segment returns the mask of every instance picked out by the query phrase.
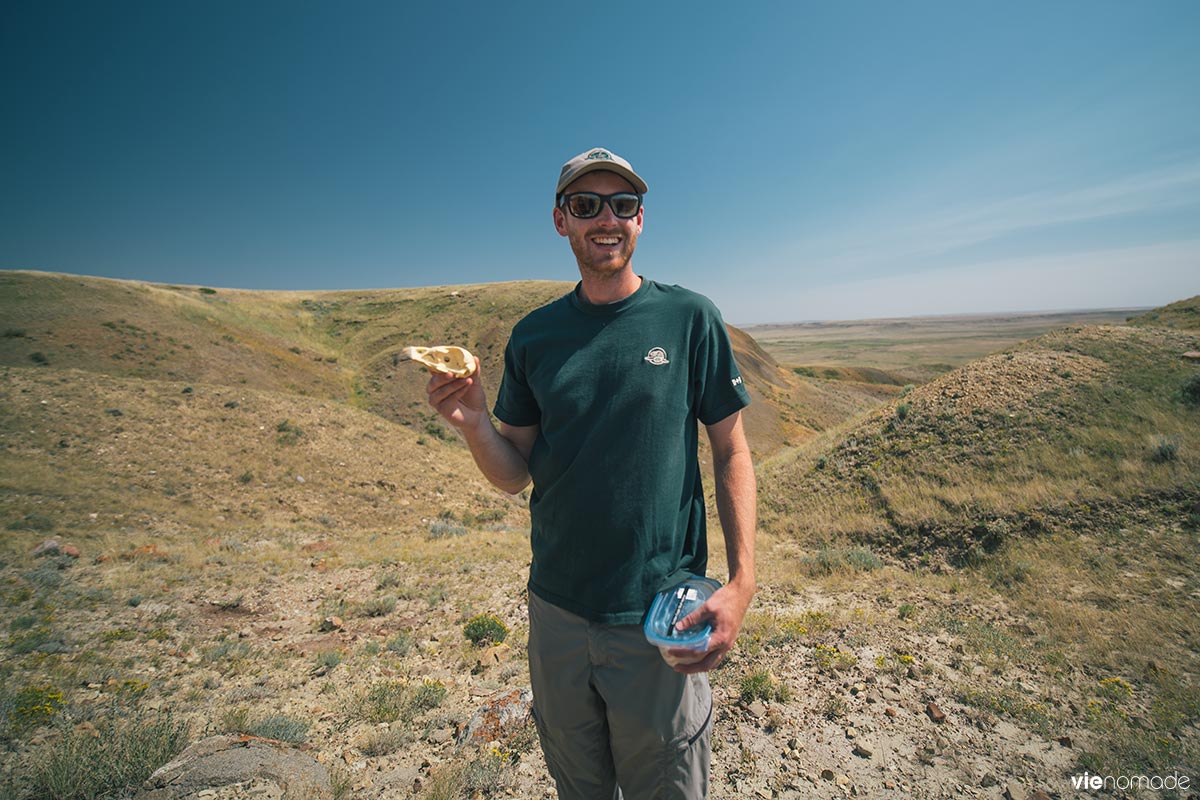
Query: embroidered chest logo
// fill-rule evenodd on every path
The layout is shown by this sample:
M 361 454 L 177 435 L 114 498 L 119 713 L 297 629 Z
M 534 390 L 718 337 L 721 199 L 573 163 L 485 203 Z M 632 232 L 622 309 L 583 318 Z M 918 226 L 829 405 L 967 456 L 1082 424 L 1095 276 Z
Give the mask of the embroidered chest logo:
M 660 347 L 655 347 L 650 350 L 644 358 L 645 361 L 653 365 L 658 366 L 665 365 L 670 363 L 667 357 L 666 351 Z

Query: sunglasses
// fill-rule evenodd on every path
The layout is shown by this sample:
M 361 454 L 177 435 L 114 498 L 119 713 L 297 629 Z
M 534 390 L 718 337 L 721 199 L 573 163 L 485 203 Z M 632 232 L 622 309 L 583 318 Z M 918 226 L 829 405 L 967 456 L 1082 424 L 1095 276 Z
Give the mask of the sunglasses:
M 594 218 L 601 213 L 604 203 L 608 204 L 615 217 L 622 219 L 634 218 L 642 207 L 643 197 L 639 194 L 625 192 L 606 195 L 589 192 L 577 192 L 562 195 L 560 206 L 567 209 L 573 217 L 584 219 Z

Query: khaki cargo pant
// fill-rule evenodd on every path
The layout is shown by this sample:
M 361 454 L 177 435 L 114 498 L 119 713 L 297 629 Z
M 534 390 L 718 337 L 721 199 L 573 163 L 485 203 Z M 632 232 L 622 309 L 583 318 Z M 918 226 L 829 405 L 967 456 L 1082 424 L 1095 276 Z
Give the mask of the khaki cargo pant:
M 533 695 L 533 712 L 548 768 L 556 783 L 560 800 L 700 800 L 708 795 L 712 700 L 707 674 L 686 676 L 672 670 L 663 660 L 658 649 L 647 642 L 639 625 L 597 625 L 546 602 L 529 592 L 529 658 Z

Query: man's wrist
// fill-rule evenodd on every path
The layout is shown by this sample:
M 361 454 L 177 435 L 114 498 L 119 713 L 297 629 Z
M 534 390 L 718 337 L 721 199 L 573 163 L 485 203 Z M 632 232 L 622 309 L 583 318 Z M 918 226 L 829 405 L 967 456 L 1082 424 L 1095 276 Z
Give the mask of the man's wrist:
M 755 578 L 753 573 L 740 572 L 735 575 L 731 576 L 727 585 L 736 589 L 747 597 L 753 596 L 756 592 L 757 588 Z

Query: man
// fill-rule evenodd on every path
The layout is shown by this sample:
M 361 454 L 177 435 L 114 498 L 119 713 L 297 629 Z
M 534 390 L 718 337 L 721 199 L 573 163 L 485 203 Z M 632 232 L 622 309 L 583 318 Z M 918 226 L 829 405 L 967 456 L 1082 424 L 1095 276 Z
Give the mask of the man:
M 433 376 L 428 387 L 430 403 L 463 434 L 480 470 L 496 486 L 515 494 L 532 482 L 529 656 L 535 718 L 547 763 L 563 800 L 699 798 L 707 796 L 712 702 L 706 674 L 731 650 L 755 588 L 753 557 L 757 488 L 739 413 L 749 402 L 721 316 L 707 299 L 676 286 L 663 286 L 634 274 L 631 261 L 643 225 L 646 184 L 627 161 L 599 147 L 568 160 L 557 183 L 553 222 L 558 233 L 569 240 L 582 279 L 573 292 L 529 314 L 514 327 L 505 355 L 505 370 L 494 411 L 500 427 L 492 426 L 479 377 Z M 708 621 L 714 627 L 709 648 L 700 660 L 670 668 L 639 626 L 655 594 L 707 568 L 704 500 L 697 454 L 697 420 L 705 425 L 713 453 L 717 503 L 730 571 L 728 583 L 676 627 L 683 630 Z

